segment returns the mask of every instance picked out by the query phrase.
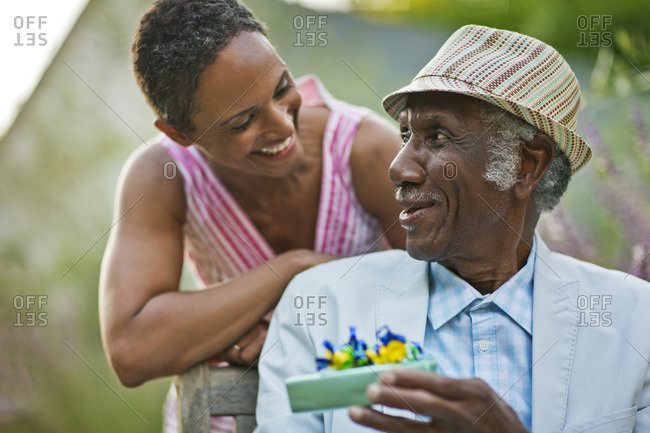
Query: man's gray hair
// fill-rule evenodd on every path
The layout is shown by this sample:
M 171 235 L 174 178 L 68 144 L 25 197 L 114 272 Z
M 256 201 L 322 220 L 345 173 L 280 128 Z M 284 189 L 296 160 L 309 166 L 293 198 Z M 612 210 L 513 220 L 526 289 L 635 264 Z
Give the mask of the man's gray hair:
M 520 146 L 522 140 L 527 141 L 532 139 L 539 130 L 522 119 L 490 103 L 480 101 L 479 106 L 480 120 L 488 130 L 491 159 L 487 162 L 484 177 L 487 181 L 493 182 L 499 191 L 507 191 L 517 183 L 517 173 L 521 163 Z M 539 212 L 552 210 L 559 202 L 561 197 L 566 190 L 572 173 L 570 163 L 566 155 L 556 145 L 554 158 L 541 180 L 532 193 L 536 208 Z

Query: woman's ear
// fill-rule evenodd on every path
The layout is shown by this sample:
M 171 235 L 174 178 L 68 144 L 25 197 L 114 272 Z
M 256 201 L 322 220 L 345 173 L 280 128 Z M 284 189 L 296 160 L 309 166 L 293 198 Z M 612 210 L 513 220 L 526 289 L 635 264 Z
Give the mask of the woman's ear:
M 535 186 L 539 183 L 555 156 L 555 143 L 551 140 L 549 136 L 543 133 L 536 133 L 530 141 L 524 141 L 521 150 L 521 162 L 518 175 L 518 181 L 514 188 L 515 196 L 519 199 L 524 199 L 530 196 Z
M 193 140 L 185 133 L 177 129 L 171 125 L 161 118 L 157 118 L 154 123 L 157 129 L 164 133 L 171 139 L 177 143 L 183 146 L 188 147 L 194 144 L 194 140 Z

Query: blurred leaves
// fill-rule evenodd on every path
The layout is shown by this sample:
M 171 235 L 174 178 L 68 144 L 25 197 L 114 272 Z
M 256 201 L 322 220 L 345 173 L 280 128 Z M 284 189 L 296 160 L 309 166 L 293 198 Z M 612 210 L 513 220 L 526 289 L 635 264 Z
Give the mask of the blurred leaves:
M 623 29 L 631 33 L 647 37 L 647 18 L 650 14 L 650 2 L 642 0 L 625 0 L 617 2 L 606 0 L 548 0 L 542 1 L 518 0 L 353 0 L 353 7 L 360 12 L 386 20 L 403 23 L 409 26 L 422 26 L 430 28 L 437 25 L 452 29 L 468 24 L 476 24 L 511 30 L 530 35 L 548 43 L 562 52 L 571 51 L 585 51 L 580 37 L 580 33 L 587 32 L 587 37 L 591 32 L 598 33 L 617 31 Z
M 157 133 L 151 122 L 154 117 L 137 88 L 129 68 L 129 47 L 138 17 L 152 2 L 148 0 L 91 3 L 0 146 L 0 268 L 0 379 L 0 429 L 4 432 L 69 431 L 122 432 L 160 431 L 162 402 L 170 379 L 156 381 L 134 390 L 122 388 L 112 372 L 102 350 L 98 319 L 98 274 L 105 237 L 62 278 L 58 278 L 111 224 L 113 195 L 121 165 L 141 142 L 138 135 L 148 139 Z M 366 22 L 351 14 L 327 14 L 327 48 L 297 47 L 293 17 L 314 12 L 274 1 L 252 0 L 246 2 L 270 28 L 271 38 L 295 76 L 316 72 L 335 97 L 381 111 L 379 97 L 407 83 L 454 29 L 471 22 L 510 29 L 533 35 L 567 52 L 587 59 L 586 76 L 591 76 L 593 91 L 587 90 L 580 132 L 596 143 L 594 159 L 572 182 L 560 208 L 545 220 L 549 242 L 559 250 L 596 263 L 629 271 L 650 250 L 648 234 L 650 168 L 650 99 L 647 92 L 648 60 L 647 20 L 650 2 L 549 1 L 544 3 L 502 0 L 357 1 L 357 7 L 372 20 Z M 580 14 L 611 14 L 613 38 L 610 47 L 578 47 L 580 32 L 575 21 Z M 16 311 L 11 302 L 16 295 L 47 295 L 47 327 L 13 328 Z M 64 339 L 150 423 L 145 426 L 64 343 Z M 110 105 L 110 109 L 64 64 L 63 59 Z M 632 273 L 648 276 L 648 257 Z M 134 134 L 111 110 L 115 110 L 138 134 Z M 348 62 L 363 79 L 358 78 L 343 61 Z M 400 27 L 384 24 L 388 21 L 400 23 Z
M 600 47 L 591 77 L 591 87 L 593 92 L 600 96 L 628 96 L 632 94 L 647 93 L 650 89 L 650 53 L 647 40 L 641 32 L 636 32 L 633 38 L 628 30 L 621 29 L 614 31 L 613 44 L 608 47 Z
M 520 32 L 537 38 L 553 46 L 565 56 L 578 56 L 595 65 L 591 81 L 595 92 L 605 95 L 625 96 L 650 90 L 650 37 L 646 18 L 650 16 L 650 2 L 642 0 L 626 0 L 617 2 L 601 0 L 553 0 L 541 1 L 519 0 L 384 0 L 379 2 L 372 0 L 353 0 L 353 7 L 360 12 L 378 19 L 399 23 L 408 26 L 422 27 L 430 29 L 447 28 L 450 33 L 465 24 L 478 24 Z
M 603 99 L 582 112 L 579 131 L 593 149 L 593 157 L 589 164 L 573 179 L 559 207 L 550 215 L 542 219 L 540 229 L 552 248 L 558 251 L 611 268 L 619 269 L 650 281 L 650 260 L 646 256 L 650 251 L 650 142 L 648 138 L 650 123 L 650 98 L 637 96 Z

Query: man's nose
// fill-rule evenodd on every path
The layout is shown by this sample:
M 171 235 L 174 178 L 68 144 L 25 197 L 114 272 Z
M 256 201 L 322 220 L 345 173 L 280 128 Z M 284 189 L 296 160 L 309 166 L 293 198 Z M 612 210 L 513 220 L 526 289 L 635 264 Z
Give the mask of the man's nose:
M 401 186 L 405 183 L 420 184 L 424 183 L 426 178 L 426 173 L 418 158 L 417 152 L 412 143 L 407 143 L 401 150 L 390 165 L 389 172 L 389 176 L 392 182 L 397 186 Z

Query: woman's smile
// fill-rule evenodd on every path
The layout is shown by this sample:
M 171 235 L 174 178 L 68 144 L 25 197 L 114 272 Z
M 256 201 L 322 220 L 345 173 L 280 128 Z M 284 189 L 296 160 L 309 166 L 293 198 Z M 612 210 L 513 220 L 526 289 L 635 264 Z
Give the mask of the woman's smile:
M 289 154 L 293 150 L 295 143 L 295 136 L 291 135 L 284 140 L 278 144 L 271 146 L 258 150 L 251 152 L 252 154 L 259 155 L 272 160 L 280 159 Z

